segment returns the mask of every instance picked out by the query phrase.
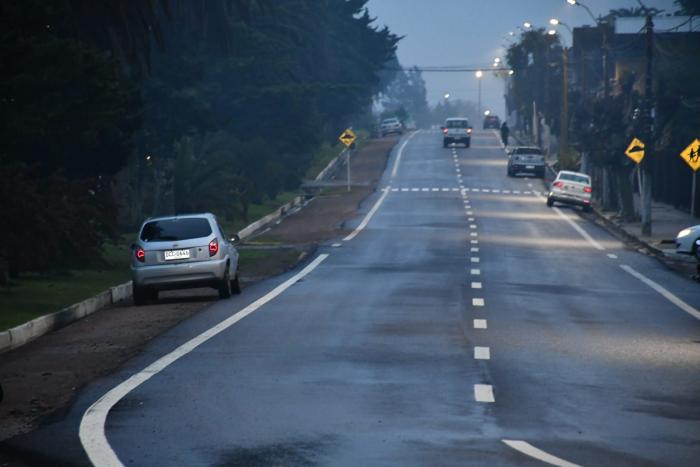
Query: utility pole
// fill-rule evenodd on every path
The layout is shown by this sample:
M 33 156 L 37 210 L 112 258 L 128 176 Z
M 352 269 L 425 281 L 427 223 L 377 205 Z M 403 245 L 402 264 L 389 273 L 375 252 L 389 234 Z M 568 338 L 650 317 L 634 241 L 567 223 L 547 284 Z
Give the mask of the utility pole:
M 646 155 L 641 165 L 643 182 L 642 191 L 642 205 L 641 209 L 642 227 L 642 235 L 646 236 L 650 236 L 652 232 L 652 221 L 651 217 L 652 197 L 652 189 L 651 164 L 653 157 L 653 150 L 654 146 L 653 135 L 654 131 L 653 124 L 653 31 L 654 26 L 651 15 L 647 15 L 645 28 L 646 48 L 646 64 L 645 91 L 643 111 L 643 124 L 644 140 L 646 148 Z
M 567 48 L 562 45 L 562 93 L 561 100 L 562 98 L 560 117 L 560 136 L 559 134 L 560 147 L 559 154 L 565 151 L 568 145 L 568 52 Z

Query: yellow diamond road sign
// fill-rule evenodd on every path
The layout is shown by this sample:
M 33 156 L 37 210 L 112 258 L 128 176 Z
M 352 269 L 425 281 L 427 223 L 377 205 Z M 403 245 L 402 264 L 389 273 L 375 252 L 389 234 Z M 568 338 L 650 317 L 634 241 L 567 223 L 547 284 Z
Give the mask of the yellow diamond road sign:
M 700 166 L 700 141 L 696 138 L 685 150 L 680 153 L 680 155 L 687 163 L 693 171 L 697 171 Z
M 356 137 L 355 133 L 350 129 L 346 129 L 340 136 L 339 138 L 342 143 L 346 145 L 346 147 L 350 147 L 353 143 L 355 141 Z
M 634 138 L 625 152 L 626 155 L 636 163 L 639 164 L 645 156 L 645 145 L 640 139 Z

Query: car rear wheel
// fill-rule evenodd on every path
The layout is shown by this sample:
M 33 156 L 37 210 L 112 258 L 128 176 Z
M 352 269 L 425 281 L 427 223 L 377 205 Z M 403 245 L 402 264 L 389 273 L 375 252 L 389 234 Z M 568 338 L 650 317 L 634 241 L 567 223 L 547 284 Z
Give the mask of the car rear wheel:
M 448 144 L 446 140 L 443 140 L 443 148 L 447 148 Z
M 583 212 L 587 212 L 586 213 L 593 211 L 592 210 L 591 206 L 587 205 L 586 205 L 584 206 L 583 207 Z
M 550 198 L 548 198 L 546 202 L 546 203 L 548 207 L 552 207 L 554 203 L 554 201 Z
M 152 295 L 149 289 L 134 284 L 132 287 L 134 305 L 139 306 L 146 304 L 146 303 Z M 157 290 L 156 292 L 156 299 L 157 297 Z
M 219 285 L 219 295 L 221 299 L 226 299 L 231 297 L 232 293 L 231 281 L 230 277 L 230 273 L 228 269 L 228 264 L 226 270 L 224 277 Z
M 239 274 L 238 269 L 234 278 L 231 282 L 231 290 L 233 294 L 240 294 L 241 292 L 239 277 Z

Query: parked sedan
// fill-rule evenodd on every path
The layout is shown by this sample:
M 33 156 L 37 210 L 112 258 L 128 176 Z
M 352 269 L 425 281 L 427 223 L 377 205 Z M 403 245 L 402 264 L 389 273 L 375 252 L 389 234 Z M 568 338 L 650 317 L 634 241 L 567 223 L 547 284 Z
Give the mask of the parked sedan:
M 700 260 L 700 225 L 696 225 L 684 229 L 679 232 L 676 237 L 676 253 L 693 255 Z
M 238 238 L 227 239 L 215 216 L 209 213 L 161 217 L 146 220 L 141 227 L 137 240 L 132 246 L 131 265 L 134 303 L 139 306 L 149 300 L 157 300 L 159 290 L 198 287 L 212 287 L 217 289 L 221 298 L 228 298 L 233 293 L 240 293 L 238 259 L 239 255 L 233 244 Z
M 547 200 L 547 206 L 552 207 L 555 202 L 566 204 L 582 206 L 584 211 L 590 211 L 591 207 L 591 202 L 592 190 L 590 177 L 586 174 L 569 171 L 560 171 L 550 187 L 550 191 Z
M 403 126 L 398 118 L 387 118 L 382 121 L 380 125 L 380 133 L 382 137 L 384 137 L 390 134 L 396 134 L 401 135 L 403 132 Z

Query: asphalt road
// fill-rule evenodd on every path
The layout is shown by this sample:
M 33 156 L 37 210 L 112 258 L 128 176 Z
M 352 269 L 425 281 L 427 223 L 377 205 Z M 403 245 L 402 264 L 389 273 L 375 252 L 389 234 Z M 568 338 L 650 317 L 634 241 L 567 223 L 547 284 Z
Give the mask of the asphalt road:
M 355 219 L 350 227 L 363 229 L 323 246 L 305 269 L 253 286 L 231 301 L 221 301 L 157 340 L 126 368 L 87 387 L 73 407 L 42 429 L 12 443 L 54 463 L 87 464 L 89 458 L 101 465 L 219 465 L 223 466 L 392 465 L 410 466 L 493 465 L 698 465 L 700 447 L 700 287 L 671 272 L 655 260 L 632 251 L 569 208 L 546 208 L 541 180 L 506 177 L 505 156 L 494 132 L 476 132 L 470 148 L 443 149 L 439 132 L 421 131 L 396 146 L 379 190 L 362 208 L 373 217 Z

